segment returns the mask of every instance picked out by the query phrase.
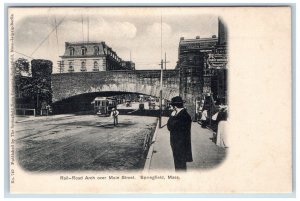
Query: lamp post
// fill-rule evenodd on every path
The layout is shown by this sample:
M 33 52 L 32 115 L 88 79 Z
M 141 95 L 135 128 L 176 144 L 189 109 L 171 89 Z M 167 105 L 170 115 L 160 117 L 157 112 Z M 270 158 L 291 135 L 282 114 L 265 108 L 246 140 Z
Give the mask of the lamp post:
M 161 60 L 161 67 L 160 82 L 160 104 L 159 119 L 159 126 L 161 129 L 162 125 L 162 86 L 163 82 L 162 84 L 163 80 L 163 60 Z
M 36 105 L 37 115 L 39 112 L 39 103 L 40 99 L 39 101 L 40 88 L 38 88 L 37 91 L 37 101 Z
M 41 107 L 40 100 L 41 102 L 40 98 L 41 100 L 40 95 L 43 94 L 45 92 L 45 88 L 44 90 L 46 79 L 44 78 L 40 81 L 41 82 L 36 85 L 37 89 L 37 95 L 36 99 L 37 97 L 37 102 L 36 107 L 38 112 L 42 111 L 40 110 L 38 109 Z M 43 101 L 43 98 L 42 99 Z

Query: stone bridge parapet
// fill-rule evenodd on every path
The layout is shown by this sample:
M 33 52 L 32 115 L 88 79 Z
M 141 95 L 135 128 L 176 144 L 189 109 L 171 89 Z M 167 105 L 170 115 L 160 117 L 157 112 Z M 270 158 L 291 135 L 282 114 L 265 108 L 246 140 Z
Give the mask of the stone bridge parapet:
M 115 92 L 123 92 L 138 93 L 145 94 L 158 97 L 160 90 L 160 70 L 138 70 L 134 71 L 113 71 L 91 72 L 66 73 L 56 74 L 52 74 L 51 83 L 53 95 L 52 102 L 56 102 L 74 96 L 82 94 L 98 92 L 104 92 L 108 91 Z M 177 70 L 164 70 L 163 77 L 163 98 L 170 100 L 173 96 L 179 95 L 179 78 Z

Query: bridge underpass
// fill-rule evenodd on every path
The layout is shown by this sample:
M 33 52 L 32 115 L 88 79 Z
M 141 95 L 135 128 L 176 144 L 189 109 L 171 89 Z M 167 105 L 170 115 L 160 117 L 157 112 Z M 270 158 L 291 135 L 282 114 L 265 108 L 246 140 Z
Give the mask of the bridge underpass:
M 94 72 L 67 73 L 57 74 L 53 74 L 51 78 L 53 83 L 51 83 L 53 94 L 52 100 L 53 114 L 71 113 L 86 113 L 90 114 L 93 109 L 93 105 L 90 103 L 98 96 L 104 97 L 129 94 L 141 94 L 159 98 L 160 90 L 160 70 L 150 70 L 144 71 L 116 71 Z M 174 70 L 164 71 L 163 84 L 163 99 L 169 100 L 174 96 L 179 95 L 179 84 L 178 71 Z M 154 111 L 156 117 L 157 112 Z M 138 114 L 138 112 L 134 114 Z
M 70 113 L 75 114 L 93 114 L 94 112 L 94 106 L 90 103 L 97 97 L 107 97 L 116 96 L 123 97 L 126 99 L 125 97 L 131 96 L 133 97 L 141 94 L 136 93 L 124 92 L 109 91 L 106 91 L 102 92 L 95 92 L 76 95 L 62 100 L 54 102 L 52 105 L 53 114 L 66 114 Z
M 73 114 L 82 115 L 95 114 L 94 105 L 90 103 L 97 97 L 118 97 L 120 102 L 117 108 L 121 115 L 129 115 L 146 116 L 150 116 L 159 117 L 160 112 L 157 101 L 155 109 L 150 109 L 147 101 L 139 102 L 138 97 L 139 95 L 150 96 L 146 94 L 135 93 L 121 92 L 115 92 L 109 91 L 107 92 L 98 92 L 83 94 L 78 95 L 61 100 L 63 101 L 58 101 L 52 104 L 52 110 L 53 110 L 52 114 Z M 171 112 L 168 108 L 163 107 L 162 114 L 164 116 L 169 116 Z M 132 106 L 126 108 L 124 100 L 128 100 L 132 100 Z M 144 104 L 143 109 L 139 109 L 139 104 Z

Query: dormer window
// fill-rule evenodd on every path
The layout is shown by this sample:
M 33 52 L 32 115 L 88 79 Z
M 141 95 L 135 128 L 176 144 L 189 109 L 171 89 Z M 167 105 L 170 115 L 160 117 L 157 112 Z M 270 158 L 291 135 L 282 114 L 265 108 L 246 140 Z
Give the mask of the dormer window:
M 75 52 L 75 49 L 72 47 L 70 47 L 69 50 L 70 56 L 74 56 Z
M 86 55 L 87 50 L 86 47 L 81 47 L 81 55 Z

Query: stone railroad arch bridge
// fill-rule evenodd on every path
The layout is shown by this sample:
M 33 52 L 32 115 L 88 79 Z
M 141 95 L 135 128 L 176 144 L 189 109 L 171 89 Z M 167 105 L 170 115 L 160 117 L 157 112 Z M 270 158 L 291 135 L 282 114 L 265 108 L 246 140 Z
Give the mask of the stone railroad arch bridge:
M 77 95 L 101 92 L 120 92 L 137 93 L 149 95 L 159 97 L 160 93 L 160 70 L 138 70 L 134 71 L 113 71 L 91 72 L 66 73 L 58 74 L 52 74 L 52 89 L 53 93 L 52 100 L 53 103 L 57 102 L 73 97 Z M 164 70 L 163 77 L 163 98 L 169 100 L 173 97 L 179 94 L 179 72 L 176 70 Z

